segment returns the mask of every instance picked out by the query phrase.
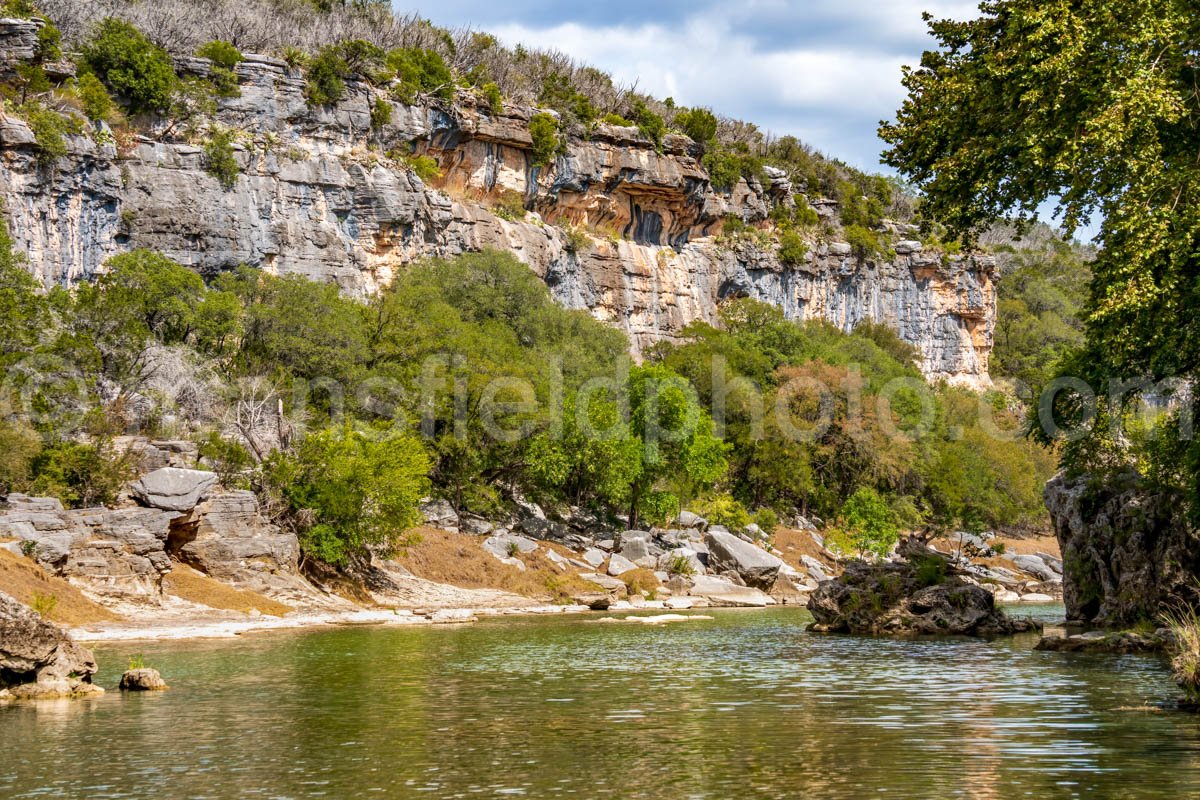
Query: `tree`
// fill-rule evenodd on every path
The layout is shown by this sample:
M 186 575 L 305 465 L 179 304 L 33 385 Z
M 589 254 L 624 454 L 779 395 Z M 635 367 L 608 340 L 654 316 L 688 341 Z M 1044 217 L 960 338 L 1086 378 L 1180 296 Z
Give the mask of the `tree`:
M 1200 367 L 1200 327 L 1193 311 L 1200 303 L 1200 162 L 1196 157 L 1196 130 L 1200 122 L 1200 95 L 1195 91 L 1200 34 L 1194 2 L 1118 0 L 1049 4 L 1035 0 L 994 0 L 983 5 L 983 16 L 967 21 L 929 21 L 939 49 L 925 53 L 917 69 L 906 70 L 903 81 L 909 93 L 894 123 L 883 124 L 880 135 L 891 145 L 884 157 L 924 190 L 928 216 L 946 223 L 953 232 L 974 233 L 996 218 L 1012 213 L 1029 220 L 1045 199 L 1058 197 L 1067 233 L 1096 215 L 1102 219 L 1086 314 L 1086 343 L 1069 367 L 1103 394 L 1109 379 L 1178 377 L 1190 381 Z M 1083 469 L 1128 462 L 1118 437 L 1109 441 L 1097 425 L 1092 436 L 1070 443 L 1064 450 L 1069 467 Z M 1195 472 L 1179 462 L 1174 470 L 1180 487 L 1196 498 Z M 1198 444 L 1175 452 L 1195 462 Z M 1123 407 L 1130 396 L 1108 399 Z
M 558 153 L 560 146 L 558 131 L 559 127 L 558 122 L 552 115 L 545 113 L 539 113 L 532 117 L 529 124 L 532 141 L 532 167 L 543 167 L 549 165 Z
M 689 494 L 708 487 L 724 475 L 728 465 L 726 445 L 712 435 L 712 420 L 700 406 L 690 385 L 680 376 L 661 365 L 633 367 L 628 382 L 629 430 L 638 444 L 638 462 L 632 472 L 629 489 L 629 526 L 635 529 L 643 517 L 659 522 L 679 510 L 680 498 L 665 491 L 661 485 L 668 480 Z
M 390 551 L 409 542 L 408 532 L 422 520 L 417 506 L 428 491 L 429 461 L 419 439 L 407 434 L 375 435 L 347 428 L 325 430 L 306 437 L 293 457 L 277 453 L 267 464 L 266 475 L 272 491 L 285 502 L 290 522 L 298 529 L 305 556 L 336 566 L 345 565 L 352 557 L 362 555 L 374 546 Z
M 869 552 L 881 556 L 887 555 L 898 541 L 899 534 L 892 511 L 885 499 L 874 490 L 868 487 L 862 487 L 855 491 L 844 504 L 840 515 L 842 523 L 848 532 L 852 546 L 857 550 L 860 557 Z
M 170 56 L 164 49 L 154 44 L 134 26 L 115 18 L 109 18 L 101 22 L 94 36 L 85 45 L 82 53 L 84 65 L 96 75 L 112 92 L 125 99 L 131 114 L 162 112 L 169 107 L 178 81 Z
M 697 143 L 707 146 L 716 139 L 718 124 L 715 116 L 708 108 L 695 108 L 679 113 L 675 119 L 675 123 L 683 132 Z

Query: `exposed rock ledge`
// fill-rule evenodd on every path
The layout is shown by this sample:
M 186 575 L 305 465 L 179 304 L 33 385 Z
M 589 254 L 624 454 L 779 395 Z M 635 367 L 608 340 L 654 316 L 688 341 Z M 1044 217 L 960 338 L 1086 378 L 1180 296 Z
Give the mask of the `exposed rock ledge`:
M 955 574 L 947 558 L 910 539 L 901 546 L 902 560 L 876 563 L 850 562 L 841 577 L 822 582 L 809 599 L 808 608 L 816 620 L 811 627 L 815 631 L 902 635 L 995 635 L 1033 631 L 1038 625 L 1028 620 L 1012 619 L 996 608 L 992 594 L 962 575 Z

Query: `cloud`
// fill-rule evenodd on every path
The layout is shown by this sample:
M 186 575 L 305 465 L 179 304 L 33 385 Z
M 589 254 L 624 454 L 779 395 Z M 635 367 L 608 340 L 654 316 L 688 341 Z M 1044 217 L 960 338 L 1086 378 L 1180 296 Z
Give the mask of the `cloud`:
M 738 5 L 707 0 L 653 2 L 618 0 L 605 4 L 566 4 L 518 0 L 502 3 L 473 0 L 442 0 L 436 8 L 420 9 L 439 24 L 488 30 L 507 44 L 556 49 L 612 73 L 618 82 L 661 97 L 672 96 L 681 104 L 709 106 L 718 113 L 751 121 L 777 135 L 792 134 L 834 157 L 876 171 L 882 144 L 874 135 L 880 120 L 892 117 L 904 94 L 899 82 L 903 63 L 915 63 L 929 42 L 920 13 L 927 8 L 937 16 L 964 18 L 973 14 L 975 3 L 958 0 L 806 0 L 745 0 Z

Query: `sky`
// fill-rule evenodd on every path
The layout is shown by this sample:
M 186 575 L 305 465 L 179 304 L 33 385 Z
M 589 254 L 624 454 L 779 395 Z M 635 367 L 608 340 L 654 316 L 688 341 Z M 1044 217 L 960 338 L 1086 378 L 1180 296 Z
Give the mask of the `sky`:
M 709 0 L 613 0 L 606 2 L 537 2 L 533 0 L 401 0 L 395 4 L 400 12 L 417 11 L 439 25 L 454 28 L 467 26 L 492 33 L 506 44 L 556 49 L 610 72 L 621 85 L 636 82 L 639 90 L 659 97 L 671 96 L 682 106 L 708 106 L 719 114 L 744 119 L 776 135 L 791 134 L 831 156 L 868 171 L 886 171 L 878 161 L 883 146 L 875 134 L 880 120 L 891 118 L 905 95 L 900 83 L 902 64 L 915 64 L 930 42 L 921 14 L 927 10 L 939 17 L 965 18 L 975 16 L 978 0 L 743 0 L 736 2 Z

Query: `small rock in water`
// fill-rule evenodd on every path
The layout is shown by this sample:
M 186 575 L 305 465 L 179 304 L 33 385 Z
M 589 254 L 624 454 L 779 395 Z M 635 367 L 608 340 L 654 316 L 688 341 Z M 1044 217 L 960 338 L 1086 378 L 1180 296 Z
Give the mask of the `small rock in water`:
M 137 668 L 126 671 L 122 676 L 119 687 L 121 691 L 146 691 L 163 690 L 169 688 L 157 670 L 150 668 Z

